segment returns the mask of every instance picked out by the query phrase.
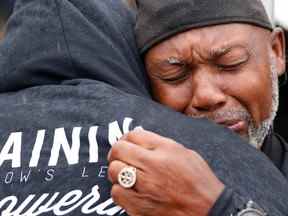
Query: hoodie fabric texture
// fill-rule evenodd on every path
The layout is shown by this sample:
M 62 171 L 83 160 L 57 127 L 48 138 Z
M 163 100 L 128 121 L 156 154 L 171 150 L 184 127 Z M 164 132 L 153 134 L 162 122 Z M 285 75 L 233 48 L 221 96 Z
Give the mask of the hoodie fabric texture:
M 194 120 L 155 103 L 150 99 L 149 86 L 138 54 L 133 32 L 135 17 L 119 0 L 94 1 L 96 0 L 18 0 L 8 26 L 7 35 L 0 45 L 0 211 L 3 216 L 64 215 L 70 216 L 89 215 L 126 215 L 120 207 L 116 206 L 110 196 L 111 185 L 107 179 L 107 154 L 111 147 L 121 135 L 138 126 L 172 138 L 189 148 L 199 152 L 227 187 L 221 199 L 230 200 L 233 208 L 228 210 L 235 211 L 234 206 L 244 205 L 250 198 L 259 204 L 269 215 L 278 216 L 288 215 L 288 183 L 281 173 L 264 155 L 248 145 L 230 131 L 203 120 Z M 219 215 L 227 215 L 220 211 Z

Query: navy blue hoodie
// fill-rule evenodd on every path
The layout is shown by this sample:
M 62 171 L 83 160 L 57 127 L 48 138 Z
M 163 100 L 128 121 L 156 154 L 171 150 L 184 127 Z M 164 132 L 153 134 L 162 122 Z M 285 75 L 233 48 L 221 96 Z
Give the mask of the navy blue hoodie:
M 3 216 L 67 215 L 71 216 L 88 215 L 125 215 L 122 209 L 114 204 L 110 196 L 111 185 L 107 179 L 107 153 L 117 139 L 136 126 L 140 126 L 176 140 L 187 147 L 200 153 L 227 187 L 225 196 L 232 196 L 231 202 L 244 203 L 251 199 L 255 201 L 271 215 L 280 216 L 288 214 L 288 183 L 282 175 L 262 153 L 254 149 L 231 132 L 204 120 L 194 120 L 155 103 L 151 100 L 145 74 L 135 44 L 133 29 L 134 15 L 125 8 L 119 0 L 18 0 L 8 26 L 7 35 L 0 45 L 0 210 Z

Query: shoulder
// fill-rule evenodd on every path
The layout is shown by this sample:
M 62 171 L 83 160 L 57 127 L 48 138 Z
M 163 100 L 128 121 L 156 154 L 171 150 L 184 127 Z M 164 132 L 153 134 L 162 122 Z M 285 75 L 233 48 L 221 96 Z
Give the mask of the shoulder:
M 281 165 L 280 170 L 287 179 L 288 179 L 288 144 L 286 140 L 278 134 L 273 134 L 272 145 L 281 145 L 282 152 L 281 153 L 282 157 L 282 161 Z
M 281 147 L 282 147 L 283 151 L 284 152 L 288 153 L 288 143 L 283 137 L 276 133 L 274 133 L 273 136 L 273 141 L 272 141 L 273 143 L 277 142 L 280 143 Z

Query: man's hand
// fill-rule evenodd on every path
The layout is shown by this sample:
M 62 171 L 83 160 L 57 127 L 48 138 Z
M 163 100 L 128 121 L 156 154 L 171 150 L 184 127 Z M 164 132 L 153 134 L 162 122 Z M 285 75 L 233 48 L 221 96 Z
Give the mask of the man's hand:
M 109 178 L 113 185 L 111 193 L 113 198 L 116 203 L 125 209 L 130 216 L 189 216 L 206 216 L 224 189 L 224 185 L 214 174 L 202 157 L 194 151 L 187 149 L 173 140 L 142 129 L 136 129 L 126 135 L 114 145 L 109 154 L 108 159 L 110 163 L 109 168 Z M 137 168 L 137 181 L 135 186 L 131 189 L 122 188 L 117 181 L 118 175 L 122 168 L 132 166 Z

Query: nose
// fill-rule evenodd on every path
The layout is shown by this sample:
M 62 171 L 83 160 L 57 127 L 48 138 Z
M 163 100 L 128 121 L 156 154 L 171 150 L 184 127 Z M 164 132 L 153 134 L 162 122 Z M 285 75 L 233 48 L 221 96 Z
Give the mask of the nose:
M 223 90 L 223 86 L 218 82 L 217 77 L 205 74 L 200 74 L 202 75 L 196 76 L 194 77 L 192 85 L 192 96 L 191 101 L 189 105 L 189 110 L 196 113 L 192 113 L 194 114 L 206 112 L 212 112 L 226 105 L 227 100 L 227 96 L 225 92 Z

